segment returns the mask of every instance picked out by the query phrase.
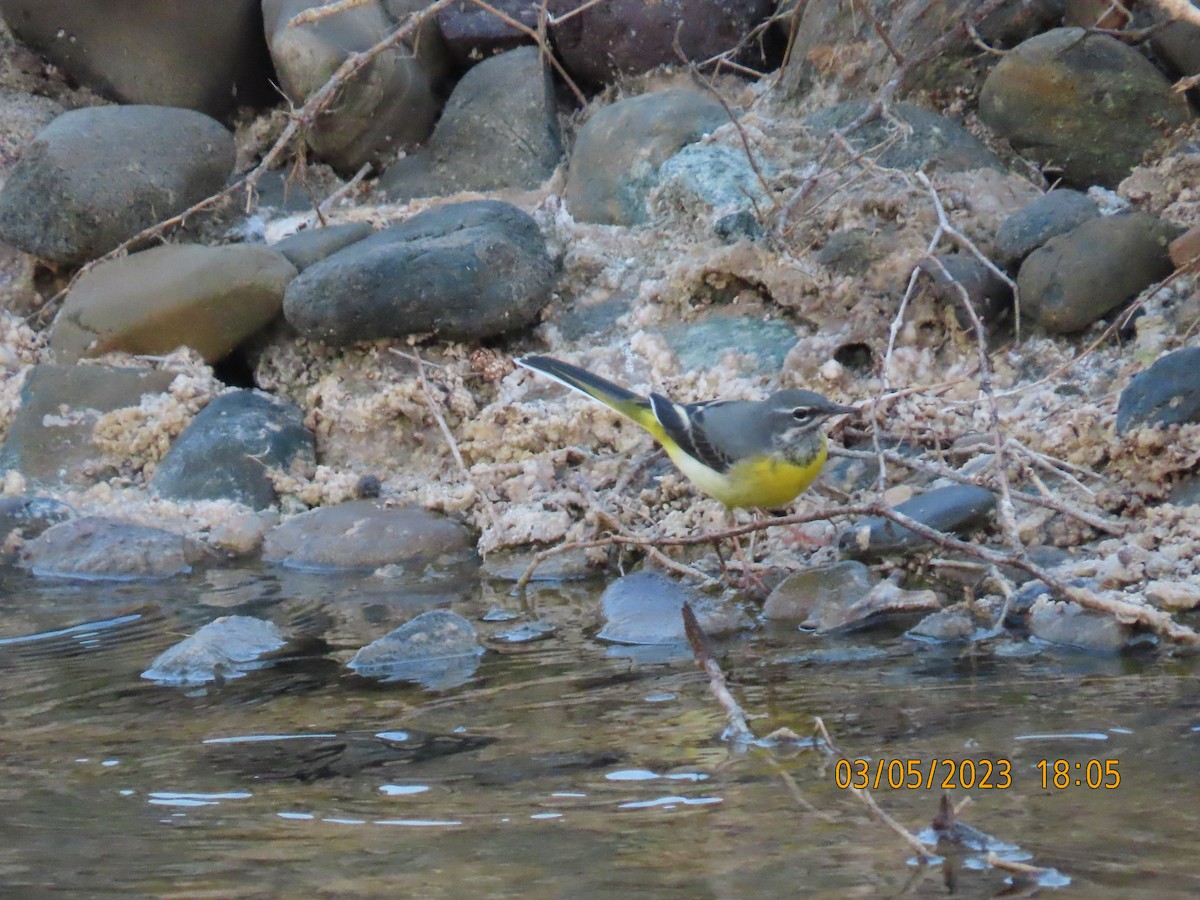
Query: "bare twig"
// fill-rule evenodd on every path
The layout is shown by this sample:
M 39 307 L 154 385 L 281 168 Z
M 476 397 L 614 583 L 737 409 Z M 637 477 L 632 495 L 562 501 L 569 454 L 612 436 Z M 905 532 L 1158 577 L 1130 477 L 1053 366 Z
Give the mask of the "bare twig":
M 682 606 L 682 613 L 686 635 L 698 665 L 708 676 L 711 691 L 726 715 L 727 727 L 725 734 L 733 743 L 743 745 L 755 742 L 756 738 L 748 726 L 746 713 L 729 691 L 723 672 L 714 657 L 707 637 L 700 626 L 689 603 L 685 601 Z

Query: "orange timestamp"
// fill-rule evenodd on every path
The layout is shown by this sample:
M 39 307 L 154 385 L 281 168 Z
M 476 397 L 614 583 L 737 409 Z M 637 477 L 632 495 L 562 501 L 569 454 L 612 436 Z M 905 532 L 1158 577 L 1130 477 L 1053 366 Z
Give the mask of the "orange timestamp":
M 916 759 L 887 759 L 839 758 L 834 767 L 834 784 L 841 789 L 868 789 L 877 790 L 883 787 L 895 789 L 1007 789 L 1012 787 L 1012 762 L 1007 759 L 966 759 L 934 758 L 926 760 Z
M 1013 787 L 1012 762 L 1007 759 L 889 759 L 839 758 L 834 765 L 834 782 L 839 789 L 927 789 L 1001 790 Z M 1040 774 L 1040 787 L 1044 790 L 1064 790 L 1070 787 L 1113 790 L 1121 785 L 1118 759 L 1091 759 L 1084 761 L 1072 761 L 1065 759 L 1041 759 L 1033 766 Z

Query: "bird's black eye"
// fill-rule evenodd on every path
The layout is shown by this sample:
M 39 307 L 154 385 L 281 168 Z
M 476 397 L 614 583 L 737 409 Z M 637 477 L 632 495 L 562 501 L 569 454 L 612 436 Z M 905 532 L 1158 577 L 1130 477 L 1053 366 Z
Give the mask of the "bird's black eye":
M 811 408 L 807 407 L 798 407 L 792 410 L 792 417 L 798 421 L 803 422 L 810 420 L 812 418 L 813 412 Z

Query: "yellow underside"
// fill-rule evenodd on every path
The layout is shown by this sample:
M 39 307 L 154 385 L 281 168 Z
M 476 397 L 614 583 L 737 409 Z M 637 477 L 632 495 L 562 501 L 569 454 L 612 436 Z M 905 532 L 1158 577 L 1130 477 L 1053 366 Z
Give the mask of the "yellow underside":
M 821 440 L 820 450 L 808 465 L 798 465 L 776 457 L 767 456 L 737 462 L 727 473 L 720 473 L 705 466 L 686 454 L 676 445 L 663 444 L 668 454 L 679 469 L 700 489 L 730 508 L 759 507 L 773 509 L 787 505 L 813 482 L 822 468 L 827 456 L 825 441 Z
M 706 466 L 683 451 L 681 447 L 667 437 L 661 425 L 650 410 L 596 397 L 632 419 L 652 434 L 664 447 L 668 455 L 684 475 L 704 492 L 731 508 L 748 508 L 757 507 L 772 509 L 786 506 L 816 479 L 827 458 L 826 442 L 822 435 L 818 454 L 806 465 L 800 465 L 771 455 L 737 462 L 728 472 L 721 473 Z

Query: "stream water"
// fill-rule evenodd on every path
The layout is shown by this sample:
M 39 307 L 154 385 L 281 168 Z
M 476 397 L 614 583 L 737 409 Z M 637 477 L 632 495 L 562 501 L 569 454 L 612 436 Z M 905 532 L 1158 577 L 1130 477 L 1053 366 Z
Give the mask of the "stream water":
M 538 585 L 519 600 L 504 585 L 449 581 L 415 585 L 372 577 L 234 568 L 151 585 L 42 581 L 12 571 L 0 575 L 0 896 L 228 897 L 715 897 L 944 895 L 989 896 L 1005 890 L 1009 873 L 982 865 L 983 852 L 941 847 L 942 861 L 919 866 L 911 849 L 836 781 L 848 772 L 811 747 L 729 747 L 721 738 L 725 718 L 686 648 L 611 647 L 593 639 L 601 583 Z M 1018 642 L 972 653 L 911 641 L 897 627 L 830 639 L 770 626 L 717 645 L 726 675 L 758 735 L 786 725 L 807 738 L 820 715 L 845 756 L 863 760 L 878 805 L 915 832 L 927 827 L 937 810 L 949 760 L 993 771 L 992 788 L 950 791 L 956 801 L 973 798 L 960 817 L 1003 843 L 1000 856 L 1055 870 L 1040 892 L 1062 896 L 1200 896 L 1200 696 L 1195 659 L 1100 657 Z M 467 683 L 442 691 L 364 681 L 343 668 L 350 651 L 433 606 L 451 608 L 476 622 L 489 649 Z M 139 677 L 155 655 L 216 616 L 233 612 L 261 616 L 314 639 L 292 658 L 204 689 L 163 687 Z M 533 619 L 555 627 L 544 639 L 509 644 L 496 636 Z M 480 621 L 499 606 L 520 616 L 503 624 Z M 887 785 L 911 759 L 907 789 Z

